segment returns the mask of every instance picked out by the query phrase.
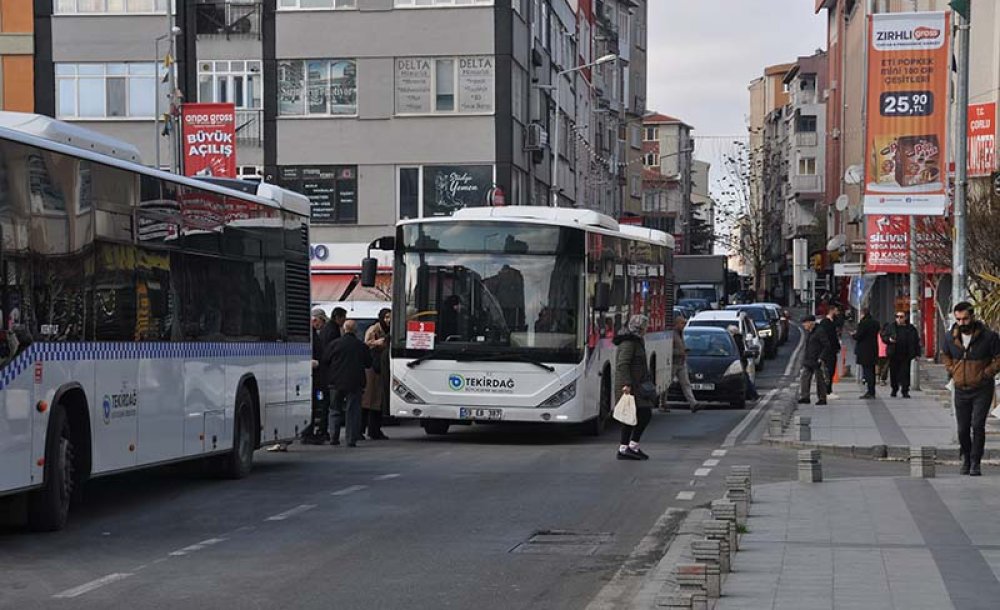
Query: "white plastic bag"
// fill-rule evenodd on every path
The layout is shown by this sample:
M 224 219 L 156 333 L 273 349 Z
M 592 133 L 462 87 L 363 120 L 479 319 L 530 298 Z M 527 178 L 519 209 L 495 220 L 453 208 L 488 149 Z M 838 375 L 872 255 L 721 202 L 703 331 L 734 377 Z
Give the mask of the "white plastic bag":
M 624 424 L 634 427 L 637 423 L 636 407 L 634 397 L 630 394 L 623 394 L 621 398 L 616 405 L 613 414 L 614 419 Z

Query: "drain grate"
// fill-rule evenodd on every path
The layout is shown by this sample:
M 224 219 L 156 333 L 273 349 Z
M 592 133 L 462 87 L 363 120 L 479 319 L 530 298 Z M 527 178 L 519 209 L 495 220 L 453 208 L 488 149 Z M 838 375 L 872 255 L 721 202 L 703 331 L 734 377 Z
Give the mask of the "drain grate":
M 605 532 L 584 532 L 568 530 L 541 530 L 536 532 L 525 541 L 514 547 L 510 552 L 520 554 L 535 554 L 581 556 L 590 556 L 595 554 L 601 546 L 610 543 L 614 538 L 613 534 Z

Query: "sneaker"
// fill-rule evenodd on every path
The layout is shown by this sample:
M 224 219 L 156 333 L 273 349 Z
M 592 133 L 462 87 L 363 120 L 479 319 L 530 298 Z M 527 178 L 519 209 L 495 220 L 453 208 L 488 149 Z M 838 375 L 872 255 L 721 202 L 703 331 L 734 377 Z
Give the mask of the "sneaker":
M 820 400 L 815 403 L 818 406 L 824 406 L 828 404 L 826 400 Z
M 797 404 L 811 404 L 811 401 L 808 399 L 799 399 L 797 402 Z
M 911 397 L 909 393 L 903 393 L 902 396 L 902 398 L 906 399 L 910 399 Z
M 625 451 L 620 450 L 616 451 L 616 459 L 621 460 L 626 460 L 641 461 L 642 459 L 639 455 L 626 449 Z
M 642 451 L 641 449 L 637 448 L 627 448 L 626 452 L 636 455 L 642 460 L 648 460 L 649 456 Z
M 838 397 L 840 396 L 834 393 L 828 393 L 827 395 L 827 399 L 832 400 L 840 398 Z
M 279 443 L 278 444 L 272 445 L 266 448 L 265 451 L 270 452 L 287 452 L 287 446 L 283 444 Z

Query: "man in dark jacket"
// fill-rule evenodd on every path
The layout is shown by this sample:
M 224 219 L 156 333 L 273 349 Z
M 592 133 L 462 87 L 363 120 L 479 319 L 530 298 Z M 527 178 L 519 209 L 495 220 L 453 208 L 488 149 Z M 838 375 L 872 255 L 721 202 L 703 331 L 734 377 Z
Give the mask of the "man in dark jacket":
M 855 349 L 856 361 L 862 371 L 864 380 L 867 386 L 867 392 L 860 397 L 867 400 L 875 397 L 875 387 L 876 381 L 875 368 L 878 357 L 878 337 L 880 330 L 880 324 L 871 315 L 869 309 L 865 307 L 860 310 L 861 318 L 857 328 L 853 335 L 855 342 Z
M 372 358 L 369 350 L 362 340 L 356 336 L 356 321 L 346 320 L 343 326 L 342 336 L 329 345 L 324 353 L 322 362 L 327 368 L 332 396 L 330 417 L 331 425 L 331 445 L 339 445 L 340 426 L 344 425 L 347 447 L 355 447 L 361 432 L 361 400 L 366 381 L 366 370 L 372 366 Z
M 827 346 L 822 358 L 825 372 L 826 394 L 829 395 L 833 393 L 833 379 L 836 369 L 841 347 L 839 339 L 839 316 L 841 312 L 839 304 L 830 303 L 825 316 L 819 323 L 818 328 L 827 336 Z
M 892 389 L 891 396 L 895 398 L 901 389 L 903 398 L 910 398 L 909 392 L 910 382 L 910 363 L 919 355 L 920 345 L 918 330 L 908 321 L 906 312 L 900 312 L 895 313 L 895 321 L 886 324 L 882 331 L 882 338 L 887 347 L 887 354 L 889 358 L 890 384 Z
M 817 405 L 827 405 L 827 382 L 825 378 L 823 358 L 829 349 L 829 336 L 824 330 L 818 327 L 814 316 L 810 315 L 802 319 L 803 328 L 807 334 L 805 350 L 800 374 L 799 395 L 799 404 L 810 404 L 810 386 L 814 374 L 816 378 Z
M 954 384 L 954 405 L 962 460 L 960 473 L 980 476 L 985 443 L 985 424 L 995 391 L 994 378 L 1000 371 L 1000 338 L 980 321 L 976 321 L 972 304 L 962 301 L 954 309 L 956 325 L 951 329 L 950 335 L 942 351 L 942 360 Z
M 301 439 L 302 444 L 320 444 L 329 441 L 328 426 L 329 398 L 329 391 L 325 366 L 321 366 L 322 357 L 325 347 L 330 343 L 328 339 L 331 333 L 329 329 L 332 325 L 323 309 L 317 308 L 312 311 L 311 325 L 312 329 L 312 416 L 309 426 L 302 432 Z

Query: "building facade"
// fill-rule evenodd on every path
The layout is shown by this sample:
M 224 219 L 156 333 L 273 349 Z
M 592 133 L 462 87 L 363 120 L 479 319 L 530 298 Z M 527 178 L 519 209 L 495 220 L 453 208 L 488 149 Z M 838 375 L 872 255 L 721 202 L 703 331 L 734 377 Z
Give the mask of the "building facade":
M 0 110 L 27 112 L 34 112 L 34 93 L 33 89 L 34 71 L 33 65 L 34 43 L 34 18 L 32 0 L 3 0 L 0 4 Z
M 676 253 L 690 254 L 689 226 L 692 210 L 692 175 L 694 144 L 691 134 L 693 127 L 674 117 L 651 112 L 644 118 L 643 141 L 644 160 L 642 217 L 644 226 L 672 234 L 675 239 Z

